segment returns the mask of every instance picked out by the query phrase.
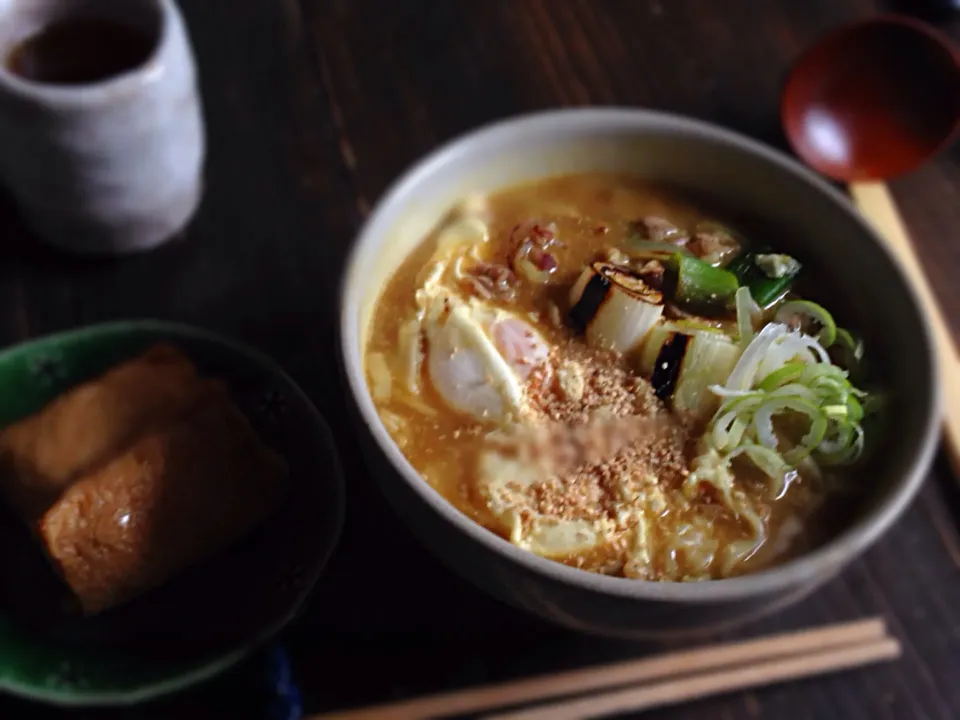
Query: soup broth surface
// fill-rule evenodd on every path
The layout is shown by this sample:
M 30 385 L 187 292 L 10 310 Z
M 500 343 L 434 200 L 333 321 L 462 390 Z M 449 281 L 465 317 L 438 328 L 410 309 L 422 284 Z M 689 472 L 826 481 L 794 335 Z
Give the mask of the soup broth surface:
M 766 457 L 743 451 L 725 457 L 723 472 L 708 467 L 719 455 L 709 452 L 722 398 L 692 391 L 698 363 L 726 368 L 714 380 L 722 386 L 743 349 L 733 305 L 705 312 L 663 299 L 654 308 L 657 322 L 638 340 L 629 334 L 646 322 L 632 295 L 610 295 L 610 283 L 589 268 L 623 274 L 652 297 L 680 292 L 681 276 L 671 281 L 672 249 L 719 268 L 755 244 L 688 200 L 629 176 L 594 173 L 550 178 L 483 197 L 469 198 L 459 205 L 397 270 L 378 299 L 365 356 L 367 380 L 384 425 L 412 465 L 450 502 L 476 522 L 529 551 L 589 571 L 649 580 L 688 581 L 736 576 L 784 561 L 822 540 L 828 526 L 827 513 L 839 506 L 844 472 L 784 450 L 809 438 L 813 421 L 801 413 L 777 412 L 769 423 L 790 463 L 771 475 Z M 791 288 L 770 308 L 755 308 L 755 331 L 794 295 Z M 717 355 L 700 352 L 713 337 L 723 345 Z M 635 309 L 620 314 L 615 301 Z

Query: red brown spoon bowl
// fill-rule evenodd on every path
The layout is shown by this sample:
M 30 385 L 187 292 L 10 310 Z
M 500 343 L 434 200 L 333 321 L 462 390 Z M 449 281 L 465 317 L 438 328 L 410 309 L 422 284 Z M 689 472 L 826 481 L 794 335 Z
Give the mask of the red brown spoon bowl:
M 839 28 L 802 56 L 791 73 L 784 88 L 781 107 L 783 127 L 796 153 L 809 165 L 832 178 L 847 181 L 883 180 L 914 169 L 949 144 L 960 130 L 960 54 L 946 37 L 922 22 L 898 15 L 884 15 Z

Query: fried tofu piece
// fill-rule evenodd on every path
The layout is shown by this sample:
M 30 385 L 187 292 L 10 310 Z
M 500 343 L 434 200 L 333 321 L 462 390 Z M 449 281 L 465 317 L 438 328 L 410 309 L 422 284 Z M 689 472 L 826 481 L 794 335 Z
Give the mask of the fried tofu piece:
M 231 402 L 208 406 L 168 429 L 145 435 L 120 456 L 75 482 L 42 517 L 37 530 L 50 559 L 80 604 L 85 615 L 93 615 L 126 602 L 162 584 L 189 567 L 222 552 L 270 515 L 282 500 L 287 470 L 285 461 L 262 444 L 241 412 Z
M 93 469 L 123 450 L 145 432 L 168 425 L 206 403 L 226 398 L 226 389 L 220 382 L 202 379 L 189 359 L 170 345 L 157 345 L 140 356 L 116 366 L 101 376 L 65 392 L 37 413 L 4 429 L 0 434 L 0 492 L 27 524 L 32 526 L 76 477 Z

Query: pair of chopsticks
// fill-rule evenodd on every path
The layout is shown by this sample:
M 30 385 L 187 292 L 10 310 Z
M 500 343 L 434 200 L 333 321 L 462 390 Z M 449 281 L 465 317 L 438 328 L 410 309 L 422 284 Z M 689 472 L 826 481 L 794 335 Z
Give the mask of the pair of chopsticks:
M 709 696 L 854 668 L 898 657 L 901 651 L 899 642 L 888 634 L 881 618 L 870 619 L 669 653 L 660 656 L 571 671 L 371 707 L 312 716 L 309 720 L 417 720 L 478 713 L 487 720 L 581 720 L 669 705 Z M 526 703 L 540 703 L 532 707 L 485 715 L 481 714 L 492 710 Z M 582 695 L 558 702 L 560 697 Z

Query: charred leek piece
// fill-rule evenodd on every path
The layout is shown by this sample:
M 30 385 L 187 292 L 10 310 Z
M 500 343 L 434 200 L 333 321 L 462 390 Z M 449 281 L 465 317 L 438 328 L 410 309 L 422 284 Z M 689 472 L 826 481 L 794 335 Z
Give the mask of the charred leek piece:
M 691 336 L 681 332 L 670 333 L 661 346 L 654 365 L 651 379 L 651 383 L 658 398 L 665 401 L 669 400 L 673 395 L 679 382 L 682 365 L 690 344 Z
M 646 377 L 651 377 L 654 373 L 657 364 L 657 360 L 663 346 L 677 333 L 691 336 L 692 332 L 684 332 L 684 329 L 674 322 L 665 322 L 655 326 L 650 332 L 639 355 L 638 370 Z
M 680 369 L 680 376 L 673 395 L 672 404 L 676 412 L 701 420 L 706 420 L 714 413 L 719 405 L 719 398 L 709 390 L 710 386 L 725 381 L 740 356 L 740 347 L 724 335 L 717 333 L 697 332 L 692 338 Z
M 722 268 L 716 267 L 691 256 L 676 254 L 671 261 L 671 268 L 676 275 L 674 297 L 677 302 L 698 312 L 713 313 L 729 309 L 733 306 L 736 292 L 739 287 L 739 282 L 734 274 Z
M 632 270 L 603 262 L 596 262 L 585 269 L 571 291 L 571 308 L 568 318 L 571 325 L 576 331 L 585 333 L 587 344 L 594 347 L 626 353 L 639 346 L 653 326 L 657 323 L 663 312 L 663 294 L 650 287 Z
M 725 338 L 727 337 L 721 329 L 704 325 L 695 321 L 680 320 L 659 323 L 651 330 L 644 343 L 642 350 L 637 356 L 639 372 L 646 377 L 653 376 L 659 354 L 664 345 L 677 333 L 692 337 L 700 333 L 718 335 Z
M 651 331 L 640 358 L 641 372 L 649 376 L 655 392 L 660 399 L 670 402 L 676 412 L 701 420 L 709 418 L 719 405 L 719 400 L 709 389 L 712 385 L 724 382 L 739 358 L 740 348 L 722 333 L 686 329 L 673 324 L 663 324 Z

